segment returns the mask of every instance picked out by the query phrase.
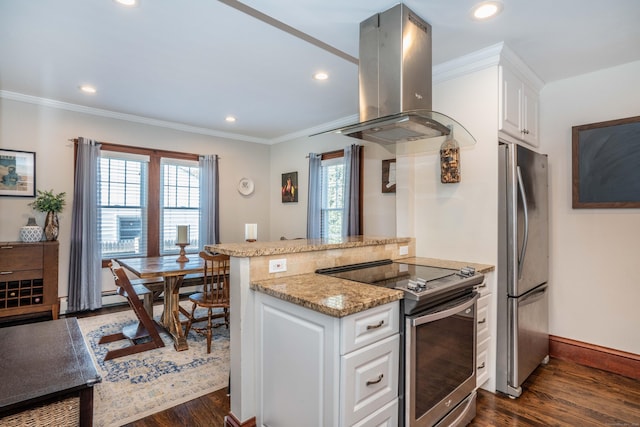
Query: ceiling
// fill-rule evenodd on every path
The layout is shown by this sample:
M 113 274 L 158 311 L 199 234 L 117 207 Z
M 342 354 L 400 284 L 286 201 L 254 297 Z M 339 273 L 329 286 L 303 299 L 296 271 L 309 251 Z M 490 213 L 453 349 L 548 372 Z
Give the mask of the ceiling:
M 351 123 L 358 114 L 358 34 L 361 21 L 398 3 L 394 0 L 243 0 L 142 0 L 139 7 L 125 8 L 111 0 L 1 0 L 0 5 L 0 95 L 4 97 L 171 127 L 217 136 L 269 144 Z M 640 59 L 640 0 L 505 0 L 502 14 L 487 22 L 472 21 L 468 13 L 475 0 L 407 0 L 403 3 L 433 26 L 433 62 L 434 66 L 503 41 L 546 83 Z M 331 74 L 327 81 L 314 81 L 311 74 L 321 69 Z M 84 83 L 95 85 L 97 93 L 89 96 L 78 89 Z M 238 117 L 235 123 L 225 122 L 227 114 Z

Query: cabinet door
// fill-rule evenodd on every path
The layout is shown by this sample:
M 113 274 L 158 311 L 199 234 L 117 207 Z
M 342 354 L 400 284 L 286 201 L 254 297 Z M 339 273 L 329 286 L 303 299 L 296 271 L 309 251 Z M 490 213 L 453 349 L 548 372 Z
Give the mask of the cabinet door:
M 297 427 L 301 426 L 318 427 L 337 425 L 337 403 L 339 376 L 337 357 L 338 345 L 336 337 L 338 333 L 337 319 L 258 293 L 256 300 L 258 304 L 258 364 L 257 369 L 259 393 L 258 400 L 258 425 L 285 427 Z
M 538 134 L 538 123 L 539 97 L 537 93 L 526 85 L 523 85 L 523 137 L 524 141 L 533 146 L 538 146 L 539 141 Z
M 521 80 L 507 68 L 500 66 L 499 71 L 500 90 L 499 91 L 500 100 L 499 105 L 499 130 L 500 130 L 516 138 L 522 139 L 522 116 L 523 94 L 523 85 Z

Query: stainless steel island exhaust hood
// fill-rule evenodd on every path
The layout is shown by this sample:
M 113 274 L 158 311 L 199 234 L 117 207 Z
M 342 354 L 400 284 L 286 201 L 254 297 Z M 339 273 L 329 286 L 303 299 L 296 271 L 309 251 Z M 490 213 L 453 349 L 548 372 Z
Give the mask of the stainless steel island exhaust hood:
M 475 144 L 475 139 L 466 129 L 452 118 L 432 110 L 432 39 L 431 26 L 404 5 L 398 4 L 390 9 L 372 16 L 360 24 L 359 66 L 359 123 L 330 131 L 380 144 L 397 153 L 411 153 L 437 150 L 448 134 L 453 131 L 460 146 Z

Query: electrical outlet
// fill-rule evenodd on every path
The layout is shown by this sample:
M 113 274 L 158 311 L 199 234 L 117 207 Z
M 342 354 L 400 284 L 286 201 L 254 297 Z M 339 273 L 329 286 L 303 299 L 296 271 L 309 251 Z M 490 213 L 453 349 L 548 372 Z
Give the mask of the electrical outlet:
M 270 260 L 269 263 L 269 273 L 272 273 L 283 272 L 287 271 L 286 260 L 287 259 L 277 259 L 275 260 Z
M 399 249 L 399 255 L 408 255 L 409 250 L 408 246 L 400 246 Z

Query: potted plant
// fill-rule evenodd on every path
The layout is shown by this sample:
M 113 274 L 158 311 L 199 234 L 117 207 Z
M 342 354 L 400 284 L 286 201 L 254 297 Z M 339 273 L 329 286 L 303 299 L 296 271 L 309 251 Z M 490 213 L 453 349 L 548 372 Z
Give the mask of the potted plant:
M 48 241 L 54 241 L 58 239 L 59 229 L 58 213 L 62 212 L 65 205 L 65 191 L 54 195 L 53 190 L 46 191 L 38 190 L 38 194 L 34 202 L 28 204 L 35 210 L 46 213 L 45 225 L 44 230 L 45 236 Z

